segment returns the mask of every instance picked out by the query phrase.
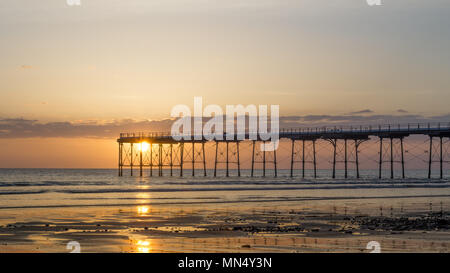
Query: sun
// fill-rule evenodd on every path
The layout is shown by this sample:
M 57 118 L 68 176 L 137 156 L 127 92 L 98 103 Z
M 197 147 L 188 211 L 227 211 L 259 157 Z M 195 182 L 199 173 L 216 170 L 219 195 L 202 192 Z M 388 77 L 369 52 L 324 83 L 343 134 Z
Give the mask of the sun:
M 140 145 L 138 146 L 140 151 L 145 152 L 149 150 L 150 148 L 150 144 L 146 142 L 142 142 L 138 144 Z

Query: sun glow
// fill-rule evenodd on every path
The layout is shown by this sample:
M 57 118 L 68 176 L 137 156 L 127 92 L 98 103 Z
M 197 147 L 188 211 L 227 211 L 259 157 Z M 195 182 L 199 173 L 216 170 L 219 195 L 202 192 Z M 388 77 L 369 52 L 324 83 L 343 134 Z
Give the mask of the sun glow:
M 137 209 L 138 214 L 140 215 L 144 215 L 148 213 L 149 213 L 150 209 L 149 206 L 138 206 Z
M 136 242 L 138 252 L 141 253 L 149 253 L 150 251 L 150 243 L 151 242 L 147 241 L 140 240 Z
M 138 146 L 140 151 L 145 152 L 149 150 L 150 148 L 150 144 L 146 142 L 142 142 L 138 144 L 141 144 Z

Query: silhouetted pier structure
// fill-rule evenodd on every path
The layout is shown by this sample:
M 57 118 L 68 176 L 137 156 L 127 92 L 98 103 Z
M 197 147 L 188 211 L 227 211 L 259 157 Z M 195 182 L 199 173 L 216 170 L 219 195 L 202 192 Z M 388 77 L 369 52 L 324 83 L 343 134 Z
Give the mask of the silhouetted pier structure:
M 405 178 L 404 139 L 412 135 L 423 135 L 429 138 L 428 178 L 431 178 L 433 158 L 433 150 L 436 150 L 436 138 L 439 154 L 440 178 L 443 178 L 443 163 L 448 162 L 443 160 L 443 139 L 450 138 L 450 123 L 430 123 L 426 124 L 386 125 L 349 127 L 327 127 L 317 128 L 283 129 L 279 131 L 279 140 L 286 139 L 291 140 L 290 175 L 294 177 L 294 171 L 296 164 L 301 164 L 302 177 L 305 177 L 306 164 L 312 164 L 313 174 L 317 178 L 316 142 L 320 140 L 329 142 L 333 150 L 332 168 L 332 178 L 336 177 L 336 163 L 344 163 L 344 177 L 348 178 L 348 169 L 349 163 L 355 163 L 356 177 L 360 178 L 359 159 L 359 147 L 372 137 L 379 138 L 379 157 L 378 166 L 380 180 L 382 176 L 383 164 L 390 163 L 390 178 L 394 179 L 394 163 L 401 163 L 402 177 Z M 241 164 L 239 146 L 240 142 L 250 140 L 248 131 L 243 140 L 238 139 L 238 135 L 234 134 L 231 140 L 227 140 L 227 134 L 223 134 L 223 140 L 210 140 L 203 136 L 191 136 L 178 141 L 173 139 L 171 133 L 121 133 L 118 140 L 119 148 L 119 159 L 118 166 L 119 176 L 123 176 L 123 167 L 129 167 L 131 175 L 133 175 L 133 169 L 139 167 L 139 176 L 143 176 L 143 168 L 149 168 L 151 177 L 155 167 L 158 172 L 158 176 L 162 176 L 164 167 L 169 169 L 172 177 L 174 168 L 179 168 L 179 174 L 183 177 L 183 170 L 186 166 L 191 167 L 191 175 L 195 177 L 195 164 L 201 164 L 203 176 L 207 175 L 205 151 L 205 143 L 211 141 L 215 143 L 214 176 L 217 176 L 218 165 L 225 165 L 226 176 L 229 176 L 229 169 L 232 164 L 237 165 L 237 175 L 241 176 Z M 257 143 L 267 143 L 260 139 L 252 141 L 251 176 L 254 176 L 255 164 L 262 164 L 262 175 L 266 177 L 266 169 L 268 164 L 272 165 L 275 177 L 277 174 L 277 152 L 256 151 Z M 344 161 L 337 161 L 338 143 L 343 143 Z M 353 142 L 354 161 L 348 160 L 349 146 Z M 394 160 L 394 150 L 399 151 L 401 158 L 399 162 Z M 312 160 L 306 160 L 305 155 L 307 148 L 313 156 Z M 385 153 L 389 154 L 389 160 L 382 159 Z M 225 152 L 219 152 L 220 147 L 224 148 Z M 269 160 L 268 153 L 272 155 Z M 124 145 L 129 147 L 125 150 Z

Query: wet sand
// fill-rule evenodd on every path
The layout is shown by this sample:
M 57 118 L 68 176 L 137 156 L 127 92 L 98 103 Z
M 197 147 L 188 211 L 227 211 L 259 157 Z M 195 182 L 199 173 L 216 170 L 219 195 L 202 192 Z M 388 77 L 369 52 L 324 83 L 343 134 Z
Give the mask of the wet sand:
M 449 223 L 450 201 L 450 179 L 430 180 L 418 177 L 399 180 L 378 180 L 371 178 L 379 173 L 370 170 L 360 179 L 328 179 L 329 170 L 321 170 L 317 179 L 289 177 L 289 170 L 280 170 L 277 178 L 264 178 L 247 176 L 237 177 L 167 177 L 117 177 L 117 170 L 107 169 L 25 169 L 0 169 L 0 252 L 68 252 L 67 243 L 74 241 L 80 244 L 82 252 L 370 252 L 366 245 L 372 241 L 379 242 L 382 252 L 450 252 L 450 230 Z
M 441 201 L 430 203 L 420 200 L 416 202 L 407 204 L 403 203 L 381 206 L 382 202 L 365 203 L 351 202 L 343 202 L 331 206 L 322 202 L 314 203 L 293 203 L 239 205 L 232 205 L 224 207 L 186 206 L 157 206 L 143 205 L 118 207 L 70 208 L 59 209 L 53 208 L 39 208 L 20 211 L 16 209 L 5 209 L 1 211 L 0 228 L 0 252 L 70 252 L 66 244 L 71 241 L 77 241 L 81 247 L 81 252 L 285 252 L 370 252 L 366 245 L 371 241 L 378 241 L 382 252 L 450 252 L 450 216 L 445 204 Z

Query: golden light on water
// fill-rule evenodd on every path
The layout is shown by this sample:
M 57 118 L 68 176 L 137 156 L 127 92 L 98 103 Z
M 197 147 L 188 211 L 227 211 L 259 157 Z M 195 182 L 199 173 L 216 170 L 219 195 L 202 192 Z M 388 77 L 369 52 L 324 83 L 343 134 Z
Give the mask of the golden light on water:
M 141 215 L 145 215 L 149 213 L 150 209 L 150 207 L 148 206 L 138 206 L 137 209 L 138 214 Z
M 137 195 L 136 193 L 137 202 L 140 203 L 147 203 L 151 197 L 149 193 L 138 193 Z

